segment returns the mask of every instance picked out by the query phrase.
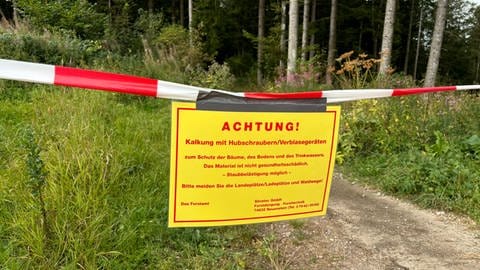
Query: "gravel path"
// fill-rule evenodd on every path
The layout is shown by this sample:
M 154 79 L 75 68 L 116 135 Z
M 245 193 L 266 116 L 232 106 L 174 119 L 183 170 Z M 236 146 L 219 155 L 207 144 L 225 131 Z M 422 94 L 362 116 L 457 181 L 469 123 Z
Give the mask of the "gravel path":
M 275 240 L 268 243 L 267 250 L 270 250 L 270 266 L 274 269 L 416 269 L 466 269 L 471 270 L 480 269 L 480 229 L 473 221 L 442 212 L 421 209 L 407 202 L 402 201 L 345 180 L 341 174 L 336 174 L 333 181 L 329 204 L 326 216 L 298 221 L 293 221 L 270 224 L 266 226 L 265 235 Z

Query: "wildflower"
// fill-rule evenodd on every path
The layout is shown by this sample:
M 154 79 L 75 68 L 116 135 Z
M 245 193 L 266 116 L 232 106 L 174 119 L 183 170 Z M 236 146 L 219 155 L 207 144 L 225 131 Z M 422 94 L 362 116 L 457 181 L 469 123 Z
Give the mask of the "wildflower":
M 389 66 L 386 71 L 387 74 L 390 75 L 394 73 L 395 70 L 396 69 Z
M 332 73 L 335 71 L 335 67 L 333 66 L 331 66 L 327 68 L 327 72 Z
M 350 56 L 354 53 L 353 49 L 352 51 L 347 52 L 343 54 L 338 58 L 340 59 L 346 59 L 350 58 Z
M 373 59 L 370 59 L 366 61 L 363 61 L 363 63 L 362 67 L 367 70 L 370 70 L 368 69 L 372 68 L 373 64 L 374 64 Z

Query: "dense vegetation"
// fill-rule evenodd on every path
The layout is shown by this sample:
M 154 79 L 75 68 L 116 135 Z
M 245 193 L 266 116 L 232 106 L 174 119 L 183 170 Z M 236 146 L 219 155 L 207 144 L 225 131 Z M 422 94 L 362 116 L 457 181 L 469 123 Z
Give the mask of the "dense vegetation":
M 270 245 L 270 238 L 260 236 L 261 225 L 218 228 L 166 229 L 167 214 L 170 106 L 167 101 L 6 81 L 0 81 L 0 268 L 14 269 L 95 268 L 118 269 L 220 269 L 269 268 L 278 255 Z M 84 67 L 120 72 L 216 88 L 258 87 L 254 82 L 255 56 L 256 6 L 247 1 L 195 1 L 195 29 L 189 32 L 179 13 L 179 6 L 169 1 L 143 1 L 45 1 L 17 0 L 18 17 L 14 20 L 10 1 L 2 2 L 1 7 L 9 21 L 3 21 L 0 31 L 0 58 Z M 441 94 L 355 102 L 342 105 L 343 115 L 337 159 L 340 170 L 392 193 L 406 197 L 425 206 L 465 214 L 480 222 L 480 110 L 478 93 Z M 395 73 L 377 79 L 374 60 L 359 52 L 375 53 L 374 36 L 377 40 L 382 36 L 375 32 L 381 22 L 381 1 L 351 1 L 339 9 L 339 29 L 348 34 L 338 42 L 338 52 L 356 50 L 339 58 L 333 85 L 339 88 L 394 87 L 414 86 L 419 82 L 404 74 Z M 278 4 L 270 0 L 267 11 L 267 24 L 270 28 L 265 51 L 267 80 L 262 89 L 266 91 L 291 91 L 321 88 L 325 69 L 324 41 L 328 34 L 326 21 L 328 6 L 325 1 L 318 1 L 319 14 L 313 28 L 319 41 L 315 49 L 317 55 L 301 65 L 296 85 L 287 86 L 275 70 L 279 59 L 277 44 L 278 30 Z M 440 73 L 442 81 L 472 83 L 478 76 L 478 66 L 479 8 L 471 17 L 465 8 L 450 13 L 450 27 L 442 55 Z M 400 34 L 396 40 L 395 66 L 403 67 L 402 48 L 407 35 L 398 28 Z M 409 16 L 401 8 L 398 21 Z M 433 9 L 432 1 L 420 1 L 428 8 Z M 462 1 L 454 1 L 453 6 L 467 5 Z M 400 1 L 399 6 L 408 6 L 410 1 Z M 423 58 L 418 68 L 426 66 Z
M 106 54 L 113 52 L 123 55 L 142 55 L 147 51 L 158 57 L 155 53 L 158 47 L 163 47 L 180 38 L 173 30 L 162 39 L 158 36 L 162 28 L 172 25 L 188 28 L 187 0 L 146 0 L 142 1 L 124 0 L 69 0 L 53 1 L 15 0 L 0 2 L 0 7 L 5 17 L 11 20 L 27 19 L 30 26 L 53 35 L 67 35 L 83 40 L 82 46 L 91 53 Z M 204 54 L 203 64 L 207 64 L 214 60 L 219 63 L 227 63 L 234 74 L 243 78 L 254 75 L 256 69 L 258 18 L 258 0 L 239 1 L 229 0 L 216 1 L 210 0 L 194 0 L 191 28 L 197 40 L 202 41 Z M 439 81 L 445 83 L 469 84 L 480 81 L 480 50 L 478 44 L 480 40 L 480 9 L 466 0 L 450 1 L 439 69 Z M 420 81 L 424 78 L 435 18 L 436 0 L 397 0 L 392 57 L 392 68 L 413 76 Z M 385 6 L 385 0 L 352 0 L 338 5 L 336 50 L 338 55 L 351 50 L 378 58 L 380 52 Z M 268 81 L 276 79 L 279 75 L 278 67 L 280 59 L 287 57 L 280 52 L 281 18 L 281 1 L 266 0 L 265 13 L 264 62 L 262 68 Z M 306 49 L 311 53 L 307 63 L 318 67 L 319 74 L 325 74 L 326 53 L 329 37 L 330 0 L 309 0 L 315 3 L 315 16 L 310 16 L 308 35 L 310 41 Z M 76 64 L 57 56 L 50 59 L 33 59 L 58 64 Z M 28 60 L 32 58 L 25 55 L 16 59 Z M 30 51 L 36 55 L 37 48 Z

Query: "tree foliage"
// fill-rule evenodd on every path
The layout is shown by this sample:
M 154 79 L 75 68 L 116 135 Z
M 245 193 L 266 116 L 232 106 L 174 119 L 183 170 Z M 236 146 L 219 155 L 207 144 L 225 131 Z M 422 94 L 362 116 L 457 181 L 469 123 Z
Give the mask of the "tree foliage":
M 68 32 L 80 39 L 97 41 L 103 44 L 105 49 L 127 55 L 144 53 L 144 41 L 156 42 L 162 28 L 173 23 L 188 28 L 188 17 L 187 2 L 167 0 L 150 1 L 116 0 L 58 0 L 52 1 L 16 0 L 18 15 L 39 31 Z M 203 42 L 206 53 L 220 63 L 228 62 L 234 73 L 243 75 L 250 74 L 256 69 L 257 43 L 256 39 L 258 28 L 258 0 L 237 1 L 233 0 L 196 0 L 194 4 L 192 27 Z M 439 76 L 441 81 L 452 83 L 471 83 L 478 79 L 479 47 L 479 10 L 466 0 L 450 1 L 444 40 L 439 69 Z M 397 3 L 393 37 L 391 67 L 398 71 L 403 70 L 411 74 L 416 66 L 418 73 L 417 79 L 422 80 L 426 69 L 427 60 L 433 29 L 436 0 L 418 0 L 414 1 L 400 0 Z M 378 58 L 381 46 L 386 0 L 353 0 L 338 2 L 337 28 L 338 32 L 336 46 L 337 56 L 351 50 L 367 54 L 373 58 Z M 285 63 L 286 55 L 280 55 L 280 45 L 281 1 L 265 0 L 265 34 L 264 65 L 263 70 L 268 79 L 272 79 L 278 74 L 276 70 L 281 58 Z M 328 49 L 330 1 L 316 1 L 315 9 L 316 19 L 308 24 L 309 34 L 313 36 L 315 41 L 314 48 L 321 55 Z M 4 15 L 11 19 L 13 15 L 12 1 L 4 1 L 0 6 Z M 419 42 L 416 34 L 409 34 L 409 29 L 406 25 L 412 14 L 414 19 L 411 28 L 411 33 L 421 33 Z M 303 19 L 304 3 L 310 3 L 314 1 L 300 1 L 299 17 Z M 420 43 L 418 64 L 414 61 L 416 43 Z M 423 14 L 421 30 L 419 29 L 420 9 Z M 407 56 L 407 46 L 410 35 L 410 49 Z M 326 66 L 324 62 L 315 65 Z M 405 61 L 406 56 L 411 61 Z M 316 57 L 324 61 L 323 57 Z
M 104 33 L 107 16 L 103 13 L 97 11 L 95 5 L 85 0 L 41 1 L 33 0 L 15 0 L 21 15 L 28 19 L 30 23 L 36 27 L 51 30 L 71 31 L 80 38 L 89 39 L 98 39 L 102 37 Z

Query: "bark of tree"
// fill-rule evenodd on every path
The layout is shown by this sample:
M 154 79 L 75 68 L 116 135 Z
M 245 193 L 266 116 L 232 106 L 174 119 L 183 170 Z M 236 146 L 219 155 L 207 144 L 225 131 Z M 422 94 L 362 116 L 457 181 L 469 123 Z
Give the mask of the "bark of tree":
M 392 46 L 393 40 L 394 24 L 395 18 L 396 0 L 387 0 L 385 15 L 384 25 L 383 32 L 381 54 L 381 60 L 379 71 L 379 75 L 385 75 L 388 69 L 391 65 Z
M 408 30 L 408 35 L 406 48 L 404 64 L 404 74 L 407 74 L 408 70 L 411 43 L 412 33 L 413 24 L 413 20 L 415 13 L 415 0 L 411 0 L 411 7 L 409 23 Z
M 478 84 L 480 80 L 479 81 L 480 67 L 480 53 L 477 57 L 476 71 L 475 74 L 475 81 L 474 79 L 475 84 Z
M 172 0 L 171 5 L 172 14 L 171 12 L 172 19 L 172 23 L 175 24 L 176 24 L 176 11 L 175 13 L 176 7 L 176 0 Z M 153 9 L 152 7 L 152 11 L 153 13 Z M 148 0 L 151 1 L 153 0 Z M 153 1 L 152 4 L 153 6 Z
M 309 55 L 309 59 L 312 59 L 315 55 L 314 44 L 315 46 L 315 34 L 313 31 L 310 36 L 310 41 L 309 45 L 310 45 Z M 311 18 L 311 22 L 312 26 L 315 22 L 316 20 L 316 18 L 317 0 L 313 0 L 312 3 Z
M 13 16 L 12 14 L 13 18 L 13 21 L 16 26 L 20 25 L 19 24 L 18 17 L 18 12 L 16 2 L 16 0 L 12 0 Z
M 265 0 L 259 0 L 258 21 L 258 37 L 257 58 L 257 85 L 261 86 L 263 82 L 263 74 L 262 70 L 263 66 L 263 53 L 264 33 L 264 29 L 265 19 L 264 21 L 265 13 Z
M 375 3 L 375 0 L 373 0 L 371 6 L 371 26 L 373 30 L 373 54 L 376 58 L 379 55 L 378 50 L 379 36 L 378 32 L 379 33 L 382 27 L 381 23 L 377 23 L 377 15 L 378 11 L 377 6 Z M 383 7 L 385 2 L 385 0 L 380 0 L 379 7 Z
M 280 61 L 279 65 L 280 73 L 281 75 L 285 74 L 285 66 L 284 57 L 285 53 L 286 37 L 286 24 L 287 6 L 287 2 L 286 0 L 282 0 L 281 5 L 281 24 L 280 45 Z
M 364 23 L 362 20 L 360 23 L 359 29 L 360 27 L 359 36 L 358 45 L 357 50 L 360 51 L 362 50 L 363 37 L 364 27 Z
M 180 22 L 178 23 L 182 26 L 184 26 L 184 0 L 180 0 L 179 9 L 180 7 L 180 18 L 179 16 Z
M 193 14 L 193 5 L 192 1 L 194 0 L 188 0 L 188 26 L 190 33 L 192 32 L 192 28 Z
M 301 46 L 302 50 L 302 61 L 306 62 L 308 52 L 307 52 L 308 32 L 310 9 L 310 0 L 304 0 L 303 18 L 302 37 L 302 42 Z
M 289 17 L 289 24 L 288 47 L 287 71 L 287 83 L 292 83 L 295 78 L 296 69 L 297 51 L 298 26 L 298 0 L 290 0 Z
M 417 72 L 419 55 L 421 40 L 422 27 L 423 19 L 423 7 L 421 7 L 420 11 L 420 15 L 419 22 L 417 38 L 416 51 L 415 57 L 414 68 L 413 77 L 415 81 L 417 78 Z
M 153 0 L 148 0 L 148 5 L 147 3 L 148 7 L 148 10 L 150 14 L 153 14 L 154 2 Z
M 435 22 L 434 31 L 432 37 L 430 52 L 428 60 L 426 75 L 424 85 L 426 87 L 430 87 L 435 85 L 436 76 L 438 69 L 444 32 L 445 26 L 447 9 L 448 5 L 448 0 L 438 0 L 437 4 L 437 8 Z
M 330 24 L 330 28 L 328 48 L 327 63 L 326 79 L 326 83 L 330 85 L 333 83 L 332 76 L 332 70 L 334 67 L 335 62 L 336 46 L 336 28 L 337 6 L 337 0 L 331 0 Z

